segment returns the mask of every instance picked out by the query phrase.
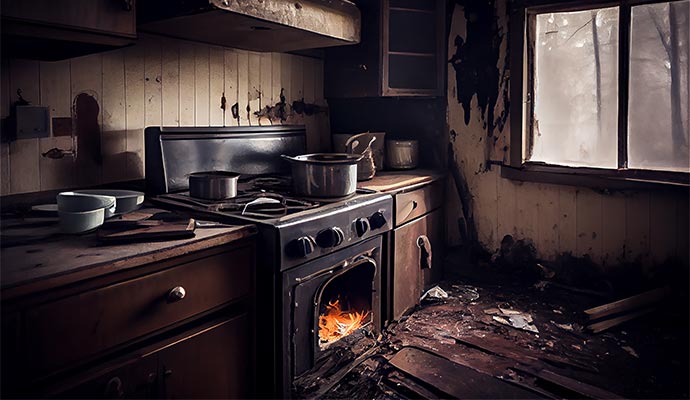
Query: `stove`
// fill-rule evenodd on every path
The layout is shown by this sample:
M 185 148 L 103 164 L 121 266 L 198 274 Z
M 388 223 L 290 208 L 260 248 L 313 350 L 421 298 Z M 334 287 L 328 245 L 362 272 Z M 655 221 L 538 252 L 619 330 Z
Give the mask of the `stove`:
M 263 371 L 272 371 L 272 385 L 264 385 L 258 395 L 272 397 L 289 397 L 294 379 L 311 368 L 329 346 L 359 329 L 366 329 L 375 333 L 381 330 L 381 291 L 384 233 L 391 230 L 393 204 L 391 195 L 362 190 L 344 198 L 307 198 L 293 195 L 289 165 L 280 158 L 280 154 L 295 155 L 306 153 L 304 126 L 269 126 L 265 127 L 200 128 L 147 128 L 145 132 L 146 177 L 149 200 L 161 206 L 186 211 L 198 219 L 232 223 L 252 223 L 258 226 L 257 267 L 255 280 L 257 371 L 262 371 L 262 382 L 267 381 Z M 223 169 L 241 174 L 237 197 L 221 201 L 211 201 L 189 196 L 186 178 L 191 172 Z

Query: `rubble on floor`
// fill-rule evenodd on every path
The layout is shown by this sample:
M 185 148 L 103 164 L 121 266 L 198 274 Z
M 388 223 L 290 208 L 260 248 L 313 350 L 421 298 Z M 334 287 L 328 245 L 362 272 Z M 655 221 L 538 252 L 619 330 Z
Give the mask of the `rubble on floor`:
M 460 397 L 458 393 L 469 393 L 472 398 L 493 398 L 510 397 L 510 393 L 522 393 L 519 397 L 560 398 L 688 398 L 688 323 L 687 300 L 668 300 L 679 307 L 660 306 L 654 311 L 600 333 L 588 332 L 589 317 L 583 311 L 614 300 L 551 285 L 539 288 L 509 276 L 487 274 L 482 266 L 475 266 L 479 270 L 469 271 L 451 281 L 440 282 L 439 286 L 449 297 L 440 301 L 425 302 L 410 314 L 390 324 L 378 339 L 368 338 L 358 355 L 350 354 L 348 368 L 340 371 L 336 379 L 323 377 L 323 365 L 303 375 L 298 382 L 296 396 L 311 398 L 437 398 Z M 410 365 L 410 360 L 422 360 L 430 366 Z M 300 383 L 309 382 L 311 389 L 305 391 Z M 470 377 L 459 383 L 457 374 Z M 348 345 L 351 350 L 358 346 Z

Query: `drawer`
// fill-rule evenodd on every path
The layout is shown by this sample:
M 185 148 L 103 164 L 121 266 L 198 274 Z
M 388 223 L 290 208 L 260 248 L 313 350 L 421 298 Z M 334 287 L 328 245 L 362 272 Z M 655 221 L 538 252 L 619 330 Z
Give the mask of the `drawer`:
M 145 276 L 85 292 L 27 310 L 25 343 L 29 343 L 26 353 L 32 372 L 40 373 L 50 372 L 97 354 L 112 347 L 142 336 L 249 294 L 251 289 L 252 275 L 254 261 L 252 247 L 241 247 L 230 251 L 202 258 Z M 171 290 L 179 285 L 185 289 L 187 295 L 176 301 L 170 301 L 168 295 Z
M 440 180 L 434 182 L 419 189 L 405 193 L 400 193 L 395 196 L 395 227 L 400 226 L 406 222 L 425 214 L 441 206 L 443 202 L 443 189 L 444 181 Z

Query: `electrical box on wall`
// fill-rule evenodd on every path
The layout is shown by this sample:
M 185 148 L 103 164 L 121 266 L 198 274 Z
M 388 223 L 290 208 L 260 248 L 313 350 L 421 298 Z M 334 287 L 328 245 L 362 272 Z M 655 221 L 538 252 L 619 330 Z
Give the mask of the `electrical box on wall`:
M 45 106 L 16 106 L 16 138 L 19 139 L 40 138 L 49 137 L 50 135 L 49 108 Z

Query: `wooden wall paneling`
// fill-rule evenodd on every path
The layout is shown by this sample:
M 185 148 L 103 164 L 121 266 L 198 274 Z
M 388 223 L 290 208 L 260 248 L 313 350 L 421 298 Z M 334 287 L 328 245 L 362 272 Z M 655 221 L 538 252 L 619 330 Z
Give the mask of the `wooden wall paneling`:
M 291 105 L 295 101 L 303 99 L 304 93 L 303 58 L 299 56 L 291 56 L 290 60 L 291 62 L 290 82 L 291 90 L 291 97 L 287 100 Z M 304 122 L 303 115 L 295 114 L 293 116 L 295 124 L 303 124 Z M 309 138 L 307 138 L 307 146 L 309 149 Z
M 280 53 L 271 53 L 271 105 L 273 106 L 280 101 L 280 97 L 282 85 L 281 79 L 282 63 L 282 58 Z M 275 124 L 279 124 L 282 122 L 279 120 L 274 120 L 273 123 Z
M 143 142 L 143 131 L 145 123 L 145 87 L 144 83 L 145 69 L 145 55 L 142 46 L 135 46 L 125 49 L 125 87 L 126 121 L 127 138 L 126 145 L 127 152 L 126 163 L 126 175 L 127 179 L 136 179 L 144 177 Z
M 39 139 L 25 139 L 21 140 L 12 141 L 9 146 L 10 174 L 10 193 L 19 193 L 32 192 L 40 190 L 39 153 Z
M 162 80 L 161 84 L 162 120 L 161 122 L 163 126 L 170 126 L 174 127 L 180 125 L 180 60 L 179 41 L 166 39 L 161 44 L 161 65 Z
M 258 125 L 258 118 L 254 113 L 259 110 L 261 83 L 261 76 L 260 53 L 254 52 L 248 52 L 248 102 L 250 111 L 249 112 L 249 123 L 252 127 Z
M 65 157 L 61 159 L 53 159 L 45 157 L 40 157 L 39 166 L 40 164 L 40 190 L 52 190 L 66 188 L 75 187 L 75 160 L 71 157 Z M 60 137 L 41 138 L 39 142 L 39 149 L 40 153 L 45 153 L 54 148 L 59 148 L 65 150 L 70 149 L 73 142 L 71 136 L 58 136 Z
M 516 183 L 508 179 L 499 178 L 497 180 L 497 239 L 499 243 L 505 235 L 509 235 L 516 236 L 516 220 L 517 214 Z M 451 185 L 449 192 L 456 197 L 454 184 Z
M 677 199 L 677 214 L 676 219 L 677 229 L 677 233 L 676 256 L 687 265 L 690 263 L 690 199 L 685 195 L 680 195 Z
M 645 263 L 649 260 L 649 256 L 650 208 L 650 195 L 646 192 L 638 192 L 626 199 L 626 237 L 625 241 L 626 257 L 626 261 L 639 261 Z
M 578 256 L 589 255 L 594 262 L 598 264 L 601 260 L 602 248 L 602 221 L 603 217 L 602 206 L 602 199 L 601 195 L 589 189 L 582 189 L 578 191 L 576 198 L 576 225 L 577 229 L 576 252 Z
M 161 46 L 158 37 L 154 39 L 148 39 L 143 43 L 145 54 L 144 62 L 145 66 L 144 87 L 145 93 L 145 122 L 144 127 L 153 126 L 160 126 L 162 122 L 162 59 Z
M 195 126 L 195 46 L 187 42 L 180 42 L 179 49 L 179 91 L 178 95 L 179 99 L 179 126 Z
M 323 60 L 315 60 L 314 82 L 315 102 L 318 106 L 326 107 L 326 104 L 324 90 L 324 65 Z M 332 151 L 332 143 L 328 113 L 318 113 L 316 116 L 318 128 L 321 133 L 321 151 Z
M 651 192 L 650 203 L 650 249 L 651 263 L 660 264 L 675 256 L 678 236 L 676 220 L 678 216 L 677 203 L 676 197 L 673 193 L 663 192 Z
M 536 247 L 542 255 L 542 256 L 552 261 L 557 256 L 559 249 L 558 233 L 559 229 L 559 194 L 558 187 L 544 184 L 537 185 L 539 201 L 539 217 L 537 229 Z
M 477 224 L 478 236 L 479 240 L 492 252 L 499 247 L 500 240 L 497 231 L 498 220 L 497 179 L 499 178 L 498 167 L 492 170 L 478 175 L 475 185 L 471 191 L 474 198 L 475 214 L 475 220 Z
M 9 115 L 10 107 L 10 87 L 9 64 L 8 59 L 4 57 L 0 59 L 0 118 L 4 118 Z M 0 143 L 0 195 L 5 195 L 10 193 L 10 170 L 9 147 L 9 143 Z
M 102 73 L 102 54 L 95 54 L 71 59 L 71 95 L 73 111 L 73 129 L 77 132 L 77 136 L 76 183 L 81 186 L 90 186 L 102 183 L 102 167 L 103 163 L 100 144 L 103 118 Z M 82 93 L 92 97 L 98 105 L 97 126 L 88 121 L 94 116 L 88 115 L 84 124 L 87 128 L 81 132 L 79 126 L 83 123 L 79 120 L 83 117 L 77 114 L 75 99 Z M 85 134 L 87 137 L 78 137 Z
M 102 103 L 103 115 L 103 121 L 101 139 L 101 145 L 103 156 L 103 182 L 111 182 L 126 179 L 125 173 L 127 164 L 126 158 L 127 144 L 126 116 L 124 51 L 120 50 L 103 54 L 103 99 Z
M 195 126 L 209 126 L 210 109 L 209 100 L 210 70 L 209 59 L 209 46 L 203 45 L 199 45 L 195 47 Z
M 558 188 L 559 208 L 559 214 L 558 245 L 559 253 L 570 253 L 575 254 L 577 242 L 577 209 L 576 205 L 577 189 L 569 186 L 561 186 Z
M 302 70 L 303 74 L 303 98 L 306 103 L 314 103 L 315 99 L 314 89 L 314 75 L 315 67 L 314 60 L 310 58 L 304 58 Z M 321 148 L 321 133 L 319 130 L 315 115 L 307 116 L 305 114 L 303 119 L 307 133 L 307 151 L 310 153 L 319 152 Z
M 9 146 L 10 193 L 19 193 L 36 191 L 40 190 L 39 147 L 39 139 L 24 139 L 11 142 Z M 9 81 L 10 89 L 10 103 L 17 99 L 17 90 L 21 90 L 24 99 L 35 105 L 40 104 L 39 63 L 35 61 L 14 59 L 10 61 Z
M 281 86 L 284 90 L 284 95 L 288 106 L 286 111 L 289 113 L 293 112 L 291 108 L 293 97 L 291 84 L 292 80 L 292 59 L 293 55 L 283 53 L 280 54 L 281 58 L 281 71 L 280 75 L 281 79 Z
M 209 91 L 209 124 L 212 126 L 224 126 L 224 120 L 223 110 L 221 107 L 221 99 L 225 90 L 224 87 L 225 83 L 224 72 L 224 49 L 220 47 L 211 47 L 209 54 L 209 72 L 210 76 Z M 229 113 L 229 107 L 233 104 L 225 105 Z
M 70 63 L 67 59 L 66 61 L 50 62 L 40 62 L 40 90 L 41 104 L 50 108 L 50 114 L 51 118 L 58 117 L 71 117 L 70 82 Z
M 249 121 L 246 109 L 249 102 L 249 95 L 250 87 L 248 86 L 249 76 L 249 52 L 242 50 L 237 50 L 238 62 L 237 69 L 238 67 L 238 98 L 240 122 L 241 127 L 249 125 Z
M 5 143 L 0 143 L 0 195 L 6 195 L 11 193 L 10 188 L 10 175 L 11 177 L 10 170 L 9 144 Z
M 516 228 L 518 233 L 518 239 L 528 239 L 535 243 L 537 239 L 537 228 L 539 224 L 540 216 L 539 214 L 540 202 L 539 194 L 536 183 L 525 182 L 516 186 L 517 212 Z
M 618 193 L 602 195 L 602 211 L 603 215 L 602 232 L 602 266 L 619 264 L 624 258 L 625 235 L 626 229 L 625 206 L 625 196 Z
M 227 101 L 226 110 L 224 117 L 224 126 L 234 126 L 238 125 L 238 121 L 234 119 L 231 110 L 232 106 L 237 103 L 238 99 L 238 53 L 235 51 L 226 49 L 224 52 L 224 82 L 225 80 L 224 86 L 226 101 Z
M 51 119 L 57 117 L 71 117 L 71 104 L 70 61 L 61 61 L 57 62 L 40 62 L 40 95 L 42 105 L 49 106 Z M 48 190 L 75 186 L 75 159 L 71 157 L 65 157 L 61 159 L 52 159 L 40 156 L 39 160 L 40 178 L 40 190 Z M 44 153 L 53 148 L 58 148 L 69 151 L 73 146 L 72 136 L 56 137 L 52 136 L 48 138 L 41 138 L 39 142 L 39 153 Z
M 260 53 L 260 89 L 261 93 L 260 100 L 260 109 L 273 105 L 272 75 L 272 57 L 271 53 Z M 271 122 L 266 118 L 261 119 L 263 120 L 259 120 L 259 124 L 266 125 L 270 125 Z
M 12 99 L 16 97 L 12 95 L 10 91 L 10 76 L 9 59 L 3 56 L 0 60 L 0 118 L 4 118 L 9 116 L 10 110 L 10 106 Z

